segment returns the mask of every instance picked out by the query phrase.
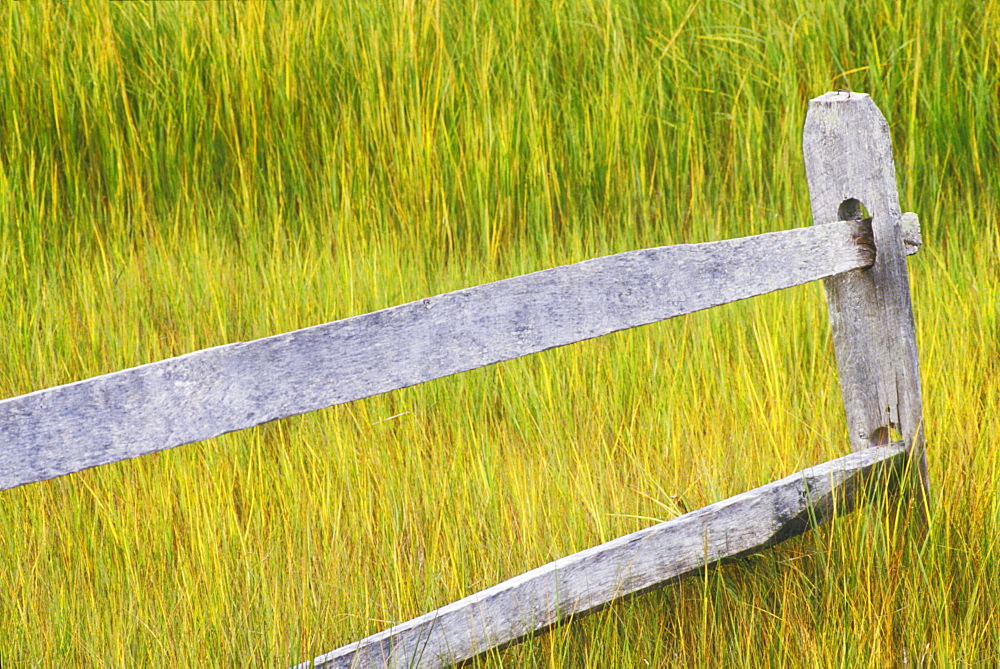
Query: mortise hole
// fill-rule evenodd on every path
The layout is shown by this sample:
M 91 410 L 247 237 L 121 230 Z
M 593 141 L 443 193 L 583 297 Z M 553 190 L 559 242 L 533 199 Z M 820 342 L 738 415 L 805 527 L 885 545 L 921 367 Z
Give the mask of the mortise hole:
M 902 441 L 902 436 L 898 429 L 893 425 L 888 427 L 881 427 L 872 432 L 869 440 L 873 446 L 883 446 L 895 442 Z
M 861 221 L 858 225 L 859 231 L 852 234 L 854 240 L 867 254 L 865 267 L 869 268 L 875 263 L 877 251 L 875 247 L 870 215 L 866 207 L 860 200 L 853 198 L 847 198 L 838 206 L 838 216 L 840 221 Z
M 888 444 L 889 430 L 885 427 L 881 427 L 873 431 L 869 440 L 875 446 L 882 446 Z
M 843 201 L 838 208 L 838 214 L 839 220 L 845 221 L 860 220 L 869 218 L 870 214 L 864 204 L 858 199 L 850 198 Z

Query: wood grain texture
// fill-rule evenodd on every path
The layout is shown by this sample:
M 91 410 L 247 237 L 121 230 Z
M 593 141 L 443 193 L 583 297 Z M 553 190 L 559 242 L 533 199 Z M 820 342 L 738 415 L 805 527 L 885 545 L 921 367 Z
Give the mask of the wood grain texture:
M 847 455 L 679 517 L 558 560 L 409 621 L 299 665 L 298 669 L 315 666 L 326 669 L 356 667 L 440 667 L 459 662 L 544 630 L 561 621 L 593 611 L 623 597 L 660 587 L 672 580 L 720 560 L 753 553 L 797 535 L 837 513 L 849 512 L 857 500 L 856 492 L 865 477 L 876 472 L 887 473 L 905 465 L 906 447 L 900 442 Z
M 378 394 L 479 367 L 803 283 L 865 266 L 873 261 L 862 222 L 841 222 L 725 241 L 648 249 L 608 256 L 466 289 L 347 319 L 245 343 L 235 343 L 0 401 L 0 490 L 205 439 L 270 421 Z
M 850 216 L 858 200 L 871 214 L 876 257 L 873 267 L 828 278 L 825 284 L 841 388 L 852 446 L 856 450 L 888 442 L 893 429 L 900 432 L 904 441 L 920 452 L 920 472 L 925 488 L 928 484 L 924 448 L 921 396 L 917 348 L 905 256 L 906 248 L 903 219 L 900 211 L 888 124 L 867 94 L 829 93 L 810 101 L 803 134 L 803 148 L 814 221 L 819 222 Z

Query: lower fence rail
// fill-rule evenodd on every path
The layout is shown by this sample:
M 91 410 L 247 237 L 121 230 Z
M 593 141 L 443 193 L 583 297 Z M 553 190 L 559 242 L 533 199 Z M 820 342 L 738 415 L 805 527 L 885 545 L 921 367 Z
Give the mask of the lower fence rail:
M 862 484 L 877 475 L 898 474 L 907 461 L 907 447 L 902 441 L 841 457 L 667 521 L 555 561 L 409 621 L 298 665 L 296 669 L 311 667 L 441 667 L 461 662 L 539 633 L 569 619 L 593 612 L 625 597 L 654 589 L 707 565 L 757 552 L 799 534 L 837 515 L 850 512 L 858 501 Z

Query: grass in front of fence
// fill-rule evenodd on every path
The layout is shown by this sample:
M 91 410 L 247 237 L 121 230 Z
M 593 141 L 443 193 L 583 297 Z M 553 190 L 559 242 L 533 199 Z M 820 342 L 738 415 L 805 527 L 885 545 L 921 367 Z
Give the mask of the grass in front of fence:
M 992 604 L 998 597 L 1000 353 L 1000 245 L 996 66 L 1000 7 L 993 1 L 953 8 L 921 0 L 894 8 L 871 2 L 753 9 L 703 3 L 613 3 L 421 5 L 102 3 L 11 5 L 0 10 L 0 257 L 0 396 L 11 396 L 215 345 L 286 331 L 566 262 L 642 247 L 728 238 L 810 223 L 799 136 L 808 98 L 844 86 L 870 92 L 891 123 L 903 208 L 921 214 L 925 246 L 910 260 L 934 490 L 926 536 L 906 529 L 910 508 L 867 510 L 773 550 L 619 605 L 487 659 L 512 666 L 988 663 L 1000 653 Z M 0 493 L 0 659 L 6 664 L 291 664 L 374 632 L 562 556 L 845 453 L 848 449 L 821 286 L 814 284 L 150 456 Z

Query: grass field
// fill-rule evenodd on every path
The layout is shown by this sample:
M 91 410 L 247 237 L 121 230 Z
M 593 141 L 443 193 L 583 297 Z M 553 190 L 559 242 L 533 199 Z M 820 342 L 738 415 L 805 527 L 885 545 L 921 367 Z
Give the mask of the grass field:
M 484 666 L 993 666 L 1000 662 L 1000 172 L 1000 3 L 879 0 L 753 3 L 675 0 L 324 3 L 107 3 L 68 2 L 0 5 L 0 397 L 12 396 L 224 343 L 266 336 L 529 271 L 635 248 L 727 238 L 811 224 L 799 139 L 808 99 L 841 87 L 870 93 L 890 122 L 903 209 L 920 214 L 925 245 L 909 262 L 918 332 L 932 492 L 927 532 L 909 530 L 912 508 L 866 509 L 780 547 L 622 604 L 485 659 Z M 0 493 L 0 663 L 6 666 L 280 666 L 302 661 L 552 560 L 848 452 L 822 285 L 809 285 L 154 455 Z

